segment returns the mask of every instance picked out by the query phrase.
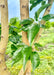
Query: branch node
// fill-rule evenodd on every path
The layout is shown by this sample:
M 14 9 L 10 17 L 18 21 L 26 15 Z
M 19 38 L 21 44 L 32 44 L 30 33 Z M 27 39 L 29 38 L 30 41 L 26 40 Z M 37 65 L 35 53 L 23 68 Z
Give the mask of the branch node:
M 5 8 L 5 5 L 0 5 L 0 7 Z

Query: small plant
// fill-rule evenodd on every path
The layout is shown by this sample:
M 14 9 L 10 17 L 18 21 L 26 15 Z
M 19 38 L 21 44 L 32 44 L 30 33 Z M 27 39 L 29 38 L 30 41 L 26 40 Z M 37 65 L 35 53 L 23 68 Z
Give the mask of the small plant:
M 13 39 L 10 39 L 11 42 L 15 43 L 11 45 L 11 47 L 15 51 L 13 52 L 13 59 L 12 59 L 13 62 L 12 63 L 12 65 L 21 60 L 21 59 L 23 59 L 23 67 L 25 71 L 25 67 L 28 60 L 31 60 L 31 63 L 32 63 L 32 67 L 34 71 L 39 65 L 40 64 L 40 58 L 39 58 L 39 55 L 37 51 L 33 51 L 32 45 L 33 47 L 34 40 L 40 29 L 40 28 L 44 28 L 44 25 L 43 24 L 41 24 L 41 22 L 39 21 L 39 15 L 40 15 L 40 13 L 46 8 L 49 7 L 52 4 L 46 3 L 46 1 L 45 0 L 30 0 L 30 4 L 31 4 L 30 10 L 31 10 L 39 4 L 41 3 L 41 7 L 35 13 L 34 19 L 31 18 L 25 19 L 20 22 L 20 26 L 21 28 L 20 28 L 23 31 L 27 32 L 27 36 L 30 46 L 24 44 L 24 43 L 21 42 L 19 43 L 17 41 L 18 40 L 18 37 L 17 40 L 15 41 L 15 39 L 14 39 L 15 42 L 12 41 Z M 53 14 L 48 14 L 42 17 L 41 20 L 44 20 L 46 22 L 46 21 L 49 21 L 50 19 L 54 18 L 54 15 Z M 11 20 L 11 24 L 12 24 L 12 21 L 14 25 L 16 22 L 15 18 L 13 21 Z M 35 45 L 37 46 L 42 46 L 39 44 L 36 43 Z M 14 33 L 11 33 L 14 34 L 15 37 L 17 36 L 15 34 L 18 34 L 14 32 Z M 21 25 L 24 25 L 21 27 Z M 38 23 L 36 21 L 38 21 Z M 14 37 L 12 36 L 12 38 Z M 35 20 L 37 20 L 35 21 Z M 15 34 L 14 34 L 15 33 Z M 17 35 L 18 36 L 18 35 Z M 17 44 L 16 44 L 17 43 Z M 16 44 L 16 45 L 15 44 Z

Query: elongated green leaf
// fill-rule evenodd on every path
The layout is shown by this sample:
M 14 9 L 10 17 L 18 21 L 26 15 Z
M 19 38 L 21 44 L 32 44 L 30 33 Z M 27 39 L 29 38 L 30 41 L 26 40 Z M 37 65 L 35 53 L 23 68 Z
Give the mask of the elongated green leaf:
M 25 25 L 29 25 L 33 23 L 35 21 L 31 18 L 27 19 L 25 19 L 20 22 L 20 24 Z
M 14 53 L 12 58 L 13 62 L 12 65 L 16 63 L 20 60 L 21 60 L 22 56 L 22 49 L 18 49 L 20 50 L 15 51 L 15 53 Z
M 31 46 L 32 44 L 32 43 L 35 37 L 39 31 L 40 27 L 38 24 L 35 24 L 31 26 L 28 31 L 28 39 Z
M 40 14 L 44 9 L 51 5 L 52 4 L 44 4 L 46 5 L 42 5 L 35 14 L 35 20 L 37 21 Z
M 38 0 L 34 2 L 33 3 L 34 0 L 32 2 L 31 8 L 30 6 L 30 11 L 40 3 L 42 3 L 40 2 L 44 0 Z
M 49 19 L 54 19 L 54 14 L 49 14 L 45 16 L 44 15 L 42 19 L 46 21 L 51 20 Z
M 38 67 L 40 63 L 40 59 L 38 53 L 36 52 L 32 52 L 31 57 L 31 61 L 33 69 L 34 70 Z
M 23 68 L 25 71 L 25 67 L 28 60 L 31 54 L 32 50 L 32 48 L 28 46 L 25 46 L 22 51 L 23 57 Z

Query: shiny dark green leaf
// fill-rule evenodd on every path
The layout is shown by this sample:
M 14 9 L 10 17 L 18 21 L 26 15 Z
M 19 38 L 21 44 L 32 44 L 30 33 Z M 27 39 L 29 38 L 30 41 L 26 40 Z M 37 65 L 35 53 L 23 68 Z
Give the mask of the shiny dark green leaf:
M 28 39 L 31 46 L 32 44 L 32 43 L 35 37 L 39 31 L 40 27 L 40 25 L 36 24 L 35 24 L 31 26 L 28 31 Z
M 38 4 L 41 3 L 41 1 L 43 1 L 43 0 L 37 0 L 35 1 L 34 0 L 32 1 L 32 4 L 30 8 L 30 12 L 34 7 L 36 7 Z M 34 1 L 34 2 L 33 2 Z
M 49 19 L 54 19 L 54 14 L 50 14 L 43 16 L 43 18 L 42 19 L 46 21 L 51 20 Z
M 17 50 L 17 48 L 13 43 L 11 46 L 12 51 L 13 50 Z
M 35 20 L 38 21 L 38 18 L 40 14 L 43 10 L 51 5 L 52 4 L 47 4 L 43 5 L 39 8 L 37 12 L 35 12 Z
M 32 48 L 29 46 L 25 46 L 22 51 L 23 57 L 23 67 L 25 71 L 25 67 L 27 62 L 28 61 L 32 51 Z
M 33 23 L 35 21 L 31 18 L 27 19 L 25 19 L 20 22 L 20 24 L 25 25 L 29 25 Z
M 30 0 L 31 5 L 32 4 L 38 0 Z
M 38 53 L 36 52 L 32 52 L 31 57 L 31 61 L 33 69 L 34 70 L 38 67 L 40 63 L 40 59 Z

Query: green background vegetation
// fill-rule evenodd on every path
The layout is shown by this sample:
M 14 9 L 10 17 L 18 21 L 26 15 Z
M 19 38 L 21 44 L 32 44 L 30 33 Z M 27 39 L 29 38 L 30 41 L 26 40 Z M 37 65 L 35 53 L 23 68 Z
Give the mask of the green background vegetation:
M 35 71 L 34 72 L 31 70 L 32 75 L 54 75 L 54 22 L 49 22 L 48 20 L 46 24 L 47 29 L 44 29 L 44 30 L 39 41 L 39 44 L 41 44 L 41 47 L 38 47 L 38 49 L 37 50 L 40 56 L 40 64 L 39 67 L 35 69 Z M 20 70 L 23 67 L 22 59 L 20 61 L 14 64 L 13 66 L 11 66 L 12 65 L 12 52 L 13 52 L 11 48 L 12 42 L 10 41 L 8 42 L 7 50 L 6 50 L 6 62 L 8 69 L 10 70 L 11 73 L 11 75 L 18 75 L 19 72 Z M 14 26 L 17 26 L 18 25 L 19 28 L 18 29 L 19 31 L 15 30 L 17 33 L 20 33 L 18 34 L 19 36 L 18 37 L 19 37 L 19 40 L 18 41 L 21 42 L 22 39 L 21 39 L 21 37 L 19 37 L 19 36 L 21 36 L 21 30 L 20 30 L 20 26 L 18 24 L 19 24 L 19 20 L 18 20 L 18 24 L 17 25 L 15 23 Z M 12 34 L 9 34 L 10 37 Z M 10 26 L 13 26 L 10 24 Z M 48 25 L 50 25 L 48 26 Z M 47 26 L 48 26 L 48 27 Z M 49 27 L 50 26 L 50 27 Z M 36 48 L 36 47 L 35 48 Z

